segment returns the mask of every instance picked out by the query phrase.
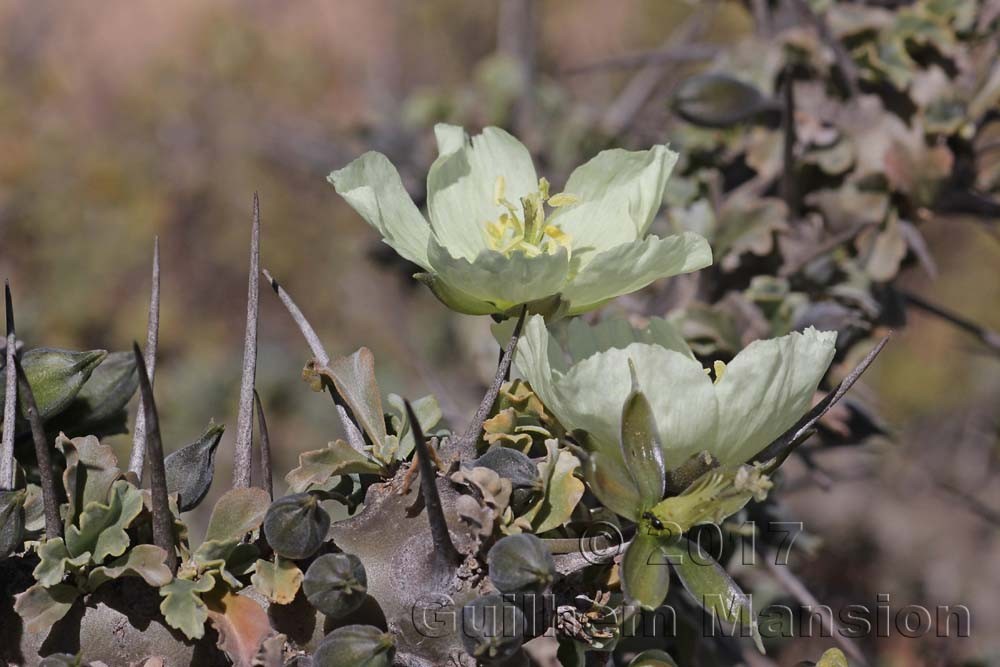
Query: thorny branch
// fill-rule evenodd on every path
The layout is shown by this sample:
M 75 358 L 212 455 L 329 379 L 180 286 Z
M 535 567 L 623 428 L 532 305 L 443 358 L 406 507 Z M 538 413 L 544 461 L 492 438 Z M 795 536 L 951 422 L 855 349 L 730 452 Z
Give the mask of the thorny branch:
M 304 337 L 311 350 L 314 357 L 319 361 L 321 366 L 329 366 L 330 358 L 313 328 L 287 292 L 265 268 L 262 272 L 265 278 L 269 282 Z M 348 443 L 357 451 L 362 453 L 366 452 L 363 435 L 340 396 L 330 386 L 330 393 L 336 405 L 339 417 L 345 432 Z
M 420 424 L 409 401 L 404 401 L 406 411 L 415 442 L 419 469 L 421 491 L 427 513 L 436 553 L 452 566 L 461 564 L 462 556 L 452 542 L 445 518 L 436 480 L 437 476 L 431 452 Z
M 891 332 L 882 339 L 835 389 L 830 392 L 795 424 L 786 431 L 755 457 L 755 461 L 762 463 L 766 472 L 770 472 L 779 467 L 792 451 L 812 435 L 815 431 L 815 425 L 835 404 L 839 402 L 872 363 L 888 342 L 891 336 Z
M 523 306 L 510 339 L 508 340 L 498 364 L 497 371 L 468 428 L 462 437 L 458 439 L 449 448 L 454 458 L 463 461 L 470 460 L 475 457 L 475 445 L 482 431 L 483 425 L 490 412 L 502 386 L 508 377 L 512 360 L 521 332 L 527 312 L 527 307 Z

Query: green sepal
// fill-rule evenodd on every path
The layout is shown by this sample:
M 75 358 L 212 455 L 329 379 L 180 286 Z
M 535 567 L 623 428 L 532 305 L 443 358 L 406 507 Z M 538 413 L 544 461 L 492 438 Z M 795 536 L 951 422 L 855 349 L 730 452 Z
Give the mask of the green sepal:
M 639 532 L 633 539 L 626 549 L 620 565 L 622 588 L 627 598 L 647 610 L 654 610 L 662 604 L 669 590 L 670 570 L 663 539 L 656 536 Z
M 750 599 L 720 564 L 702 550 L 700 546 L 683 538 L 660 541 L 675 571 L 685 588 L 700 606 L 731 625 L 737 624 L 748 629 L 760 653 L 765 653 Z

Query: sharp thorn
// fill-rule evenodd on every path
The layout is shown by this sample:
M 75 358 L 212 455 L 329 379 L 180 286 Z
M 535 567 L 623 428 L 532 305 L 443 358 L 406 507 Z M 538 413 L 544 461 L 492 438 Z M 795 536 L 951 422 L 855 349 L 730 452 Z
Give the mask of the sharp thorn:
M 21 365 L 20 360 L 15 357 L 13 361 L 16 371 L 19 388 L 33 440 L 41 484 L 45 519 L 45 534 L 47 539 L 53 539 L 62 536 L 62 522 L 60 517 L 58 496 L 56 490 L 48 441 L 38 410 L 33 392 Z
M 151 386 L 154 382 L 158 340 L 158 334 L 160 310 L 160 262 L 159 239 L 155 236 L 152 267 L 151 288 L 147 328 L 146 346 L 144 360 L 148 373 L 148 379 Z M 146 419 L 141 394 L 133 432 L 133 438 L 129 464 L 129 471 L 134 474 L 140 485 L 142 480 L 146 446 Z
M 260 485 L 269 495 L 273 500 L 273 472 L 271 458 L 271 454 L 268 430 L 261 400 L 258 393 L 255 388 L 253 394 L 256 407 L 256 412 L 259 430 L 260 454 Z
M 2 436 L 0 440 L 0 490 L 14 488 L 15 474 L 14 442 L 15 438 L 17 405 L 17 379 L 16 368 L 14 363 L 16 351 L 16 340 L 12 298 L 9 282 L 5 281 L 6 342 L 5 351 L 5 387 L 3 413 L 4 425 Z
M 260 220 L 259 199 L 255 192 L 253 200 L 253 208 L 247 307 L 242 373 L 235 442 L 233 483 L 235 488 L 248 488 L 251 484 L 254 388 L 257 358 L 257 343 L 259 316 L 260 234 Z
M 316 361 L 323 366 L 329 365 L 330 357 L 315 331 L 289 294 L 265 268 L 262 273 L 283 304 L 304 337 Z M 349 443 L 358 451 L 364 451 L 364 439 L 361 431 L 341 398 L 330 385 L 330 392 L 336 405 L 339 418 Z
M 436 482 L 436 471 L 433 457 L 419 422 L 409 401 L 403 400 L 416 445 L 420 479 L 420 486 L 430 526 L 435 552 L 451 566 L 458 566 L 464 559 L 452 541 L 444 514 L 440 496 Z
M 504 348 L 493 380 L 482 400 L 471 423 L 465 433 L 457 442 L 453 449 L 461 461 L 470 460 L 475 457 L 475 446 L 483 427 L 484 422 L 490 413 L 502 386 L 508 379 L 512 361 L 527 313 L 527 306 L 523 306 L 520 313 L 511 337 Z
M 173 530 L 173 518 L 169 505 L 163 450 L 157 410 L 151 385 L 142 353 L 137 343 L 133 343 L 133 350 L 139 373 L 139 384 L 147 427 L 145 445 L 149 467 L 153 532 L 154 544 L 164 550 L 167 555 L 167 565 L 175 575 L 177 568 Z

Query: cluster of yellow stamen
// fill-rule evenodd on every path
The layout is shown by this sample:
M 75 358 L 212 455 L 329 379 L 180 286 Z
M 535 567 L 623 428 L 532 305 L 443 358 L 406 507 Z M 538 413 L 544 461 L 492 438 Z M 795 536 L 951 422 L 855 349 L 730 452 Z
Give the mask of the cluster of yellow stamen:
M 706 375 L 712 376 L 714 372 L 713 384 L 717 384 L 721 381 L 726 369 L 726 364 L 721 361 L 717 360 L 713 362 L 713 368 L 709 369 L 707 368 L 703 369 Z
M 549 196 L 549 182 L 544 178 L 539 179 L 538 191 L 521 198 L 522 219 L 520 210 L 505 197 L 505 179 L 501 175 L 496 181 L 494 193 L 494 203 L 507 209 L 497 220 L 486 223 L 486 234 L 489 247 L 508 256 L 515 252 L 522 252 L 531 258 L 545 253 L 554 254 L 562 247 L 571 252 L 571 237 L 554 224 L 546 224 L 545 206 L 557 208 L 575 203 L 578 199 L 571 194 L 563 193 Z

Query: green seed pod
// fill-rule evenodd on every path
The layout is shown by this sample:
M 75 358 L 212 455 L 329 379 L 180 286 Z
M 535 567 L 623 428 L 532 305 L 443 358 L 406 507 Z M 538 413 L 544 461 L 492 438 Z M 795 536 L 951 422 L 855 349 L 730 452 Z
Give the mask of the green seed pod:
M 106 435 L 125 432 L 125 408 L 138 388 L 138 379 L 134 354 L 130 352 L 115 352 L 108 355 L 97 367 L 69 405 L 58 417 L 51 431 L 61 431 L 70 436 L 95 434 L 95 428 L 102 428 L 101 433 Z
M 539 485 L 540 479 L 537 466 L 529 457 L 520 451 L 505 446 L 493 445 L 482 456 L 472 462 L 472 467 L 485 467 L 510 480 L 513 488 L 533 488 Z
M 552 582 L 556 573 L 554 561 L 551 554 L 540 539 L 530 534 L 519 534 L 502 537 L 490 550 L 487 557 L 490 579 L 497 589 L 505 593 L 532 592 L 539 593 L 544 591 Z
M 313 657 L 313 667 L 391 667 L 395 656 L 395 642 L 392 636 L 373 626 L 363 625 L 348 625 L 335 630 L 323 639 Z
M 276 553 L 286 558 L 297 560 L 310 557 L 317 551 L 325 540 L 330 526 L 330 518 L 327 512 L 320 506 L 317 498 L 308 492 L 286 496 L 273 502 L 267 512 L 263 526 L 265 535 L 269 544 Z
M 4 559 L 10 554 L 20 550 L 22 546 L 25 519 L 24 504 L 27 493 L 23 490 L 0 490 L 0 559 Z
M 178 507 L 181 512 L 190 511 L 200 504 L 209 490 L 214 476 L 214 455 L 225 429 L 223 424 L 210 424 L 199 440 L 165 457 L 166 480 L 168 492 L 179 494 Z
M 462 642 L 468 654 L 483 664 L 493 664 L 500 663 L 512 657 L 520 648 L 524 640 L 523 632 L 525 621 L 523 612 L 506 596 L 498 594 L 490 594 L 476 599 L 463 607 L 462 614 Z
M 107 351 L 97 350 L 83 352 L 46 348 L 35 348 L 24 353 L 21 362 L 26 376 L 34 395 L 40 417 L 44 420 L 48 420 L 66 409 L 81 390 L 93 372 L 107 357 Z M 22 399 L 19 395 L 20 412 L 22 416 L 26 416 L 27 411 Z
M 331 618 L 340 618 L 356 610 L 365 600 L 367 593 L 367 576 L 361 560 L 352 554 L 337 553 L 320 556 L 309 567 L 303 581 L 303 589 L 312 606 Z
M 685 120 L 698 126 L 714 128 L 726 128 L 750 120 L 763 111 L 777 109 L 776 104 L 767 98 L 755 87 L 728 74 L 710 73 L 693 76 L 684 81 L 677 87 L 672 104 L 674 111 Z

